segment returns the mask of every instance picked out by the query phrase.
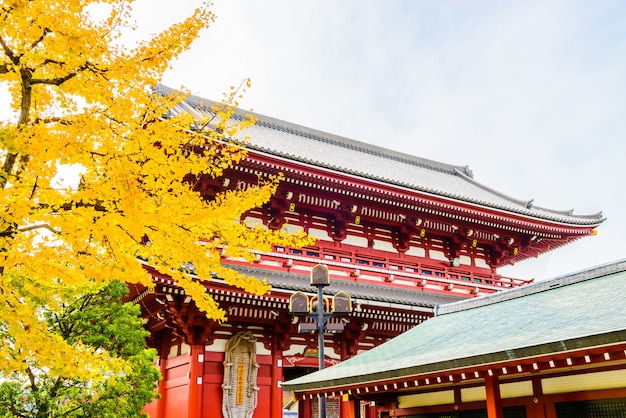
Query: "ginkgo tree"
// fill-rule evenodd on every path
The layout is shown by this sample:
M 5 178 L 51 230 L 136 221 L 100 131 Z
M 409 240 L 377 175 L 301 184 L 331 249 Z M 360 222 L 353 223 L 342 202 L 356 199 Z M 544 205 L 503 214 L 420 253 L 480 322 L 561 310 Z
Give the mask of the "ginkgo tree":
M 119 282 L 113 282 L 94 294 L 87 294 L 66 303 L 63 310 L 52 312 L 41 309 L 48 321 L 49 329 L 70 343 L 80 340 L 94 349 L 103 350 L 130 363 L 124 372 L 99 381 L 49 374 L 44 366 L 30 360 L 28 370 L 9 374 L 0 379 L 0 417 L 41 418 L 99 418 L 105 416 L 109 418 L 148 418 L 142 411 L 143 407 L 156 396 L 156 384 L 160 372 L 152 365 L 156 350 L 146 348 L 145 342 L 149 332 L 143 329 L 139 306 L 130 302 L 122 303 L 122 298 L 128 291 L 127 285 Z
M 224 313 L 199 282 L 215 275 L 256 295 L 268 292 L 268 284 L 225 267 L 220 263 L 219 251 L 226 248 L 229 255 L 251 259 L 250 249 L 268 251 L 272 244 L 299 246 L 310 244 L 310 238 L 246 225 L 240 222 L 241 214 L 268 201 L 280 179 L 260 179 L 259 187 L 225 193 L 208 202 L 183 180 L 208 175 L 216 177 L 246 154 L 239 132 L 254 122 L 253 118 L 233 123 L 231 106 L 236 106 L 236 89 L 225 97 L 226 104 L 214 107 L 211 122 L 194 120 L 190 115 L 164 116 L 183 96 L 161 97 L 151 91 L 175 57 L 185 50 L 214 17 L 206 4 L 201 4 L 189 17 L 144 41 L 128 46 L 120 39 L 123 29 L 133 25 L 130 0 L 0 0 L 0 83 L 7 86 L 15 115 L 0 115 L 0 340 L 0 372 L 27 371 L 35 363 L 51 374 L 98 381 L 129 366 L 103 349 L 95 350 L 79 340 L 71 342 L 51 331 L 42 312 L 62 311 L 69 301 L 100 291 L 114 281 L 152 284 L 151 278 L 138 259 L 171 276 L 209 317 L 224 321 Z M 198 281 L 186 274 L 180 267 L 192 261 Z M 78 182 L 67 181 L 70 167 L 78 174 Z M 97 16 L 90 9 L 101 4 Z M 189 128 L 212 126 L 211 130 Z

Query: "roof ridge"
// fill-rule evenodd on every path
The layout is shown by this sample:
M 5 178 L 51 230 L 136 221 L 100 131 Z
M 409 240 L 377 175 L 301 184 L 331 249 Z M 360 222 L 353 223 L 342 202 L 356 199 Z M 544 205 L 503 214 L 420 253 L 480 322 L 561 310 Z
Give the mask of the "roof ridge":
M 435 306 L 434 310 L 435 316 L 443 315 L 472 309 L 503 302 L 514 299 L 581 282 L 594 279 L 608 275 L 621 272 L 626 271 L 626 259 L 622 259 L 614 262 L 605 263 L 591 268 L 562 275 L 549 279 L 538 281 L 529 285 L 524 286 L 478 298 L 460 301 L 442 305 Z
M 461 175 L 461 178 L 466 181 L 470 182 L 474 185 L 493 194 L 495 194 L 503 198 L 522 206 L 524 206 L 529 209 L 533 207 L 533 203 L 534 199 L 527 200 L 514 198 L 504 193 L 494 189 L 476 180 L 472 177 L 465 176 Z M 459 174 L 464 174 L 463 172 L 459 172 Z
M 294 134 L 318 141 L 386 158 L 411 165 L 416 165 L 422 167 L 451 173 L 460 172 L 464 173 L 468 178 L 474 176 L 468 166 L 458 166 L 415 156 L 342 136 L 295 124 L 253 112 L 252 115 L 258 118 L 258 125 Z
M 289 122 L 251 111 L 247 111 L 233 106 L 234 112 L 233 118 L 242 119 L 249 115 L 254 116 L 257 120 L 257 125 L 293 134 L 315 140 L 374 155 L 409 164 L 454 174 L 458 171 L 471 178 L 473 174 L 469 166 L 459 166 L 428 159 L 408 154 L 371 144 Z M 197 107 L 203 107 L 210 112 L 213 104 L 220 104 L 218 102 L 195 95 L 190 94 L 184 99 L 188 104 Z M 182 91 L 157 83 L 156 90 L 159 94 L 168 95 Z M 249 148 L 255 148 L 249 144 Z

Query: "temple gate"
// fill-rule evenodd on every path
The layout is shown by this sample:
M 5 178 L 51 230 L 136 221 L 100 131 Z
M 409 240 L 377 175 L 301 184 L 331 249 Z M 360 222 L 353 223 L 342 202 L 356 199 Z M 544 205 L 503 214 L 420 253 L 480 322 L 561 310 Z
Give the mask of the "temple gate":
M 378 345 L 433 316 L 433 306 L 466 298 L 473 298 L 526 284 L 530 281 L 498 275 L 497 268 L 532 258 L 591 234 L 603 220 L 600 214 L 582 215 L 536 207 L 531 200 L 516 200 L 476 182 L 470 170 L 405 154 L 258 115 L 258 122 L 244 133 L 250 136 L 248 156 L 218 179 L 198 178 L 195 188 L 209 200 L 221 191 L 247 188 L 261 177 L 282 173 L 284 178 L 271 202 L 247 213 L 241 221 L 276 229 L 303 230 L 319 239 L 315 246 L 301 249 L 274 247 L 270 253 L 258 253 L 254 265 L 223 257 L 224 264 L 260 278 L 266 278 L 272 286 L 271 295 L 255 296 L 228 285 L 218 277 L 203 282 L 207 290 L 227 312 L 228 322 L 221 324 L 207 319 L 168 276 L 146 266 L 154 278 L 154 291 L 132 285 L 129 299 L 141 306 L 146 328 L 151 332 L 149 344 L 159 350 L 159 367 L 164 378 L 157 387 L 162 397 L 146 410 L 153 417 L 212 418 L 222 416 L 224 375 L 239 372 L 223 369 L 229 340 L 242 332 L 255 341 L 256 387 L 258 400 L 252 416 L 280 418 L 285 411 L 298 411 L 290 394 L 282 391 L 280 382 L 314 371 L 318 365 L 316 335 L 298 332 L 299 325 L 310 320 L 289 313 L 289 296 L 298 291 L 314 297 L 308 278 L 311 268 L 320 262 L 328 267 L 331 284 L 324 291 L 330 296 L 343 291 L 353 299 L 353 313 L 329 320 L 342 323 L 341 332 L 325 335 L 325 365 L 335 364 Z M 192 96 L 172 111 L 209 113 L 212 102 Z M 355 413 L 363 409 L 357 397 L 349 397 L 335 406 Z M 311 399 L 299 404 L 299 418 L 311 418 Z M 159 85 L 160 94 L 170 94 L 173 90 Z

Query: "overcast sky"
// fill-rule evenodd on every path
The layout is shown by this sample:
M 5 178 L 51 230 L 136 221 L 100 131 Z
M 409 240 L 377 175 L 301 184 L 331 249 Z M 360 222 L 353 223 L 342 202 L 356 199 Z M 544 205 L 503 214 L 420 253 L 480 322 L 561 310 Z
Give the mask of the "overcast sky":
M 283 120 L 446 163 L 470 166 L 477 181 L 518 199 L 534 199 L 534 205 L 555 209 L 574 209 L 576 214 L 603 212 L 607 219 L 595 237 L 588 237 L 538 258 L 499 271 L 503 274 L 526 278 L 552 277 L 626 257 L 626 191 L 626 2 L 620 1 L 366 1 L 293 1 L 213 0 L 217 20 L 165 76 L 163 83 L 175 88 L 183 86 L 205 98 L 220 99 L 223 93 L 249 76 L 253 82 L 240 107 Z M 139 0 L 135 7 L 141 33 L 152 33 L 191 9 L 198 1 Z

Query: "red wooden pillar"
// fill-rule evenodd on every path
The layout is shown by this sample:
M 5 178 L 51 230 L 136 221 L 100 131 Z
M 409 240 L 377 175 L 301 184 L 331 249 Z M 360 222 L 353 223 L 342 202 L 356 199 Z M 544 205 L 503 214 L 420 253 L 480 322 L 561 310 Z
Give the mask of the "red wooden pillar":
M 486 399 L 488 418 L 503 418 L 502 404 L 501 401 L 499 383 L 497 376 L 489 376 L 485 378 Z
M 166 332 L 165 334 L 160 334 L 158 338 L 155 339 L 157 350 L 159 357 L 159 362 L 158 366 L 161 377 L 157 384 L 157 393 L 160 395 L 156 402 L 156 418 L 165 418 L 165 413 L 167 400 L 166 397 L 167 377 L 168 357 L 170 352 L 171 340 L 170 334 Z
M 527 418 L 546 418 L 545 410 L 545 406 L 543 402 L 543 395 L 541 382 L 541 378 L 535 375 L 532 380 L 533 392 L 533 399 L 531 404 L 526 407 Z
M 353 411 L 354 418 L 361 418 L 361 400 L 357 399 L 353 399 L 353 403 L 354 413 Z
M 371 402 L 365 406 L 365 417 L 363 418 L 376 418 L 378 417 L 377 408 L 374 402 Z
M 355 409 L 354 405 L 356 401 L 353 399 L 349 399 L 347 395 L 342 395 L 340 403 L 340 418 L 355 418 Z
M 526 407 L 526 414 L 527 418 L 547 418 L 545 412 L 545 405 L 542 403 L 532 403 Z M 554 418 L 556 417 L 551 417 Z
M 158 383 L 157 390 L 159 397 L 157 400 L 156 417 L 154 418 L 164 418 L 166 399 L 166 386 L 167 358 L 162 355 L 159 358 L 159 369 L 161 376 L 161 378 Z
M 556 405 L 552 402 L 544 404 L 545 408 L 545 417 L 548 418 L 557 418 L 555 406 Z
M 188 418 L 201 418 L 203 398 L 203 390 L 204 358 L 204 345 L 195 344 L 190 347 L 189 379 L 188 413 Z
M 313 414 L 312 413 L 312 402 L 308 397 L 307 399 L 301 400 L 299 401 L 298 406 L 298 417 L 301 418 L 312 418 Z
M 283 380 L 283 375 L 282 352 L 278 350 L 278 344 L 273 344 L 274 349 L 272 352 L 271 384 L 270 393 L 270 418 L 282 418 L 282 400 L 283 392 L 280 384 Z

